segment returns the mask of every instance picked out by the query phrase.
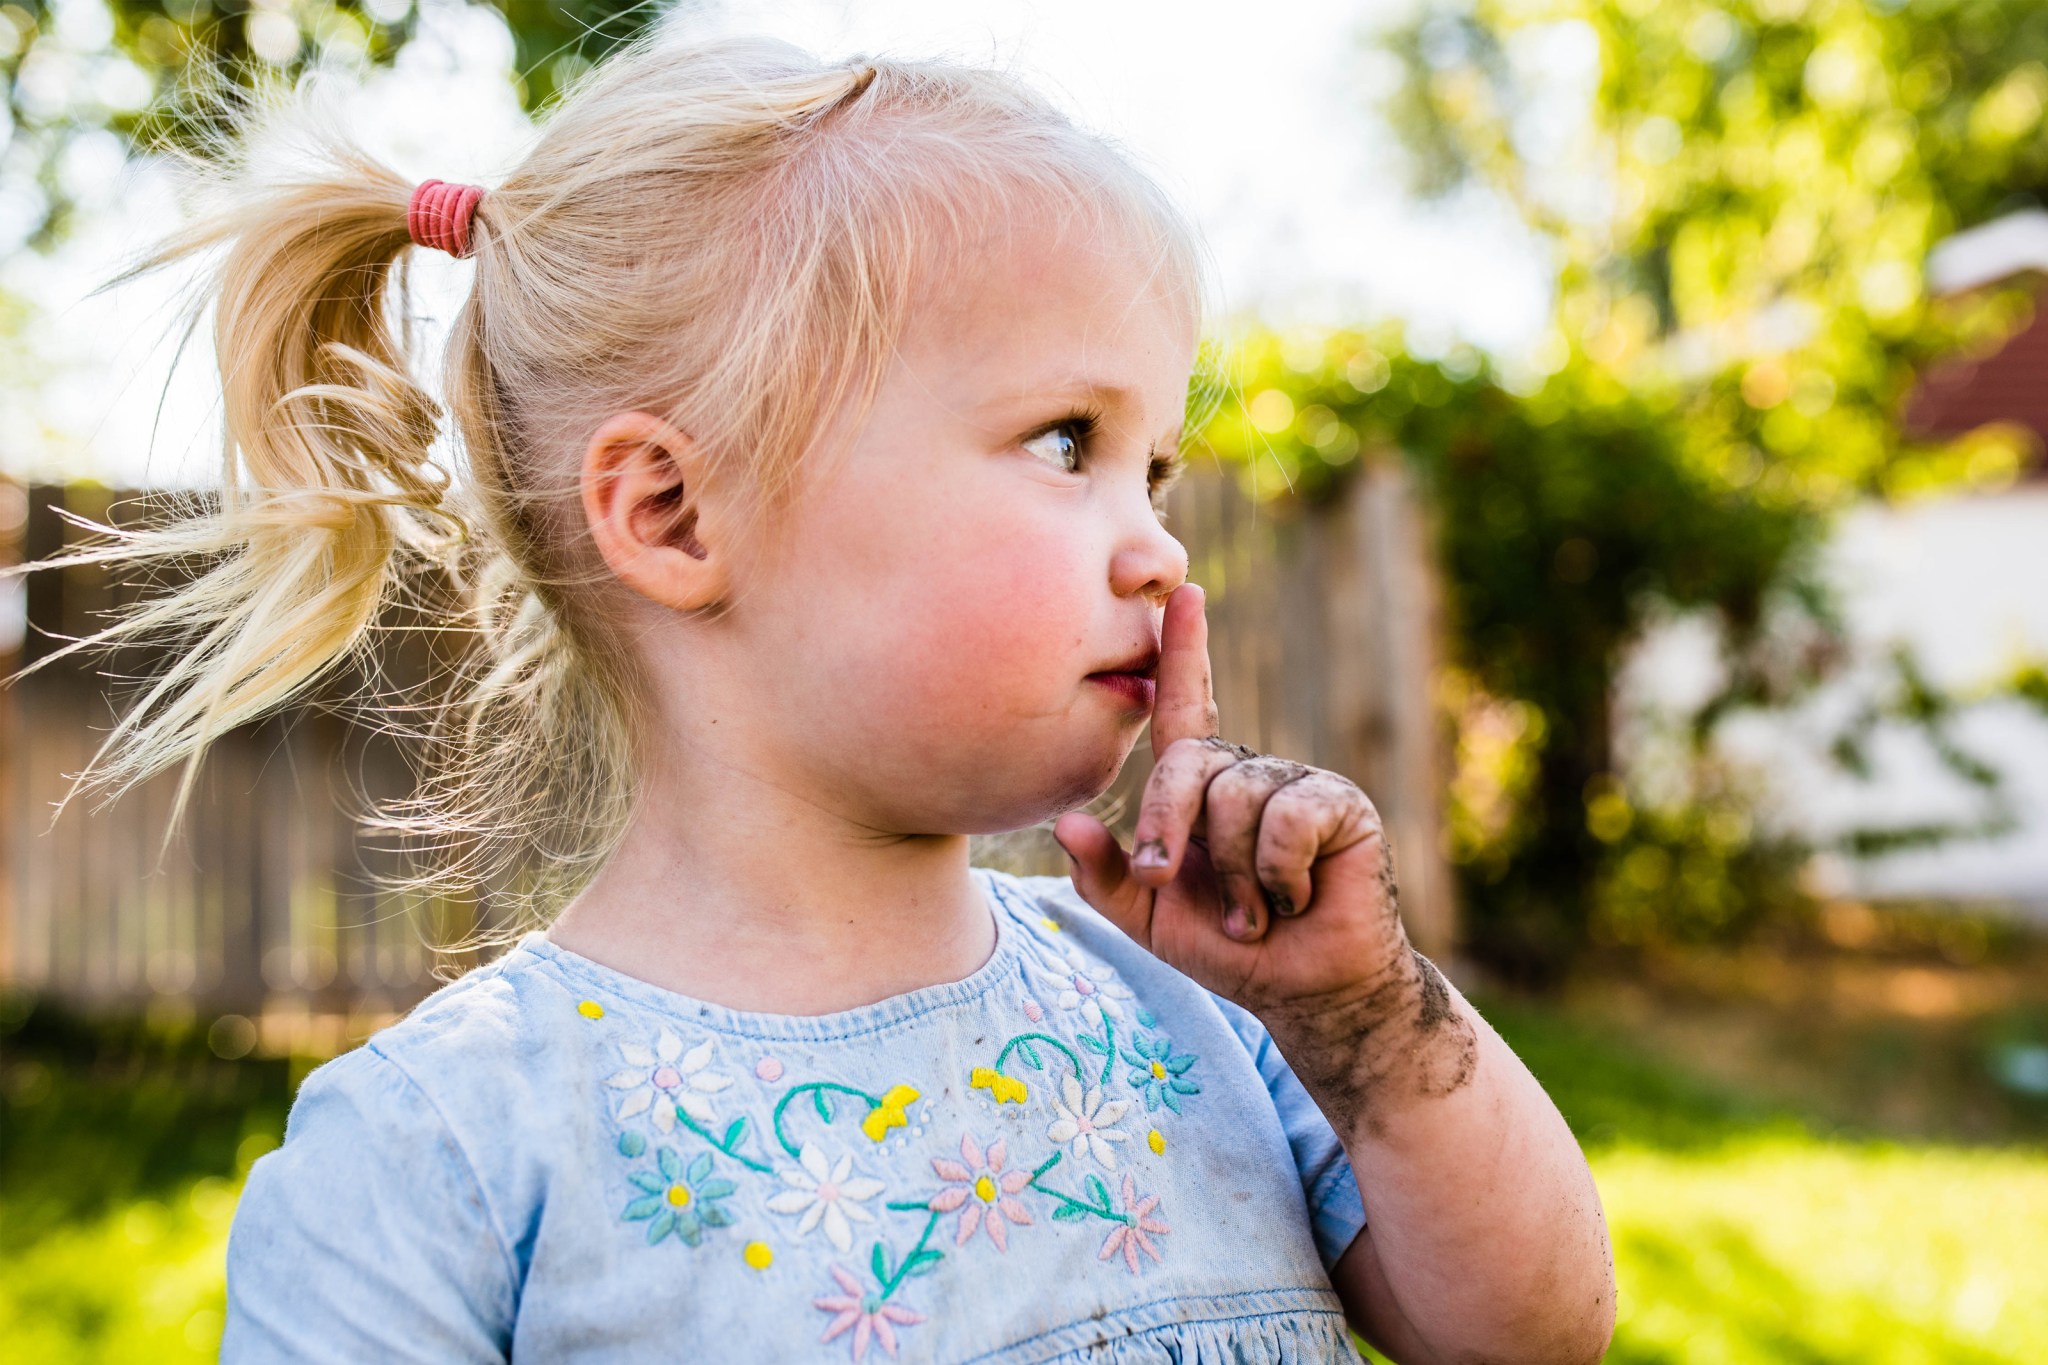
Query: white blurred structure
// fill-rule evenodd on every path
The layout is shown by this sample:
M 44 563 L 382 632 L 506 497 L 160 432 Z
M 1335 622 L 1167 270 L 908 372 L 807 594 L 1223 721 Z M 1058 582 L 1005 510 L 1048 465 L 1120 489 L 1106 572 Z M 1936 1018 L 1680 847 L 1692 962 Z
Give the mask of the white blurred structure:
M 2030 478 L 2005 491 L 1898 506 L 1869 505 L 1844 520 L 1826 557 L 1825 573 L 1840 594 L 1856 663 L 1794 715 L 1738 718 L 1725 729 L 1724 748 L 1763 777 L 1778 821 L 1824 844 L 1850 831 L 1976 824 L 1994 807 L 1903 726 L 1879 730 L 1871 746 L 1872 776 L 1860 781 L 1826 759 L 1827 744 L 1886 681 L 1885 661 L 1899 645 L 1911 650 L 1931 684 L 1962 697 L 1990 690 L 2024 663 L 2048 658 L 2048 471 L 2038 460 Z M 2048 715 L 2017 701 L 1971 707 L 1952 727 L 1956 745 L 2003 775 L 2000 803 L 2016 824 L 2009 833 L 1858 861 L 1824 855 L 1813 868 L 1818 890 L 1850 896 L 2006 903 L 2048 920 Z M 2048 439 L 2048 315 L 2024 327 L 1995 355 L 1929 374 L 1907 420 L 1926 435 L 1957 435 L 1991 420 L 2012 423 Z M 2026 210 L 1957 235 L 1939 246 L 1927 262 L 1930 289 L 1953 294 L 2048 272 L 2048 212 Z M 1716 686 L 1714 640 L 1695 620 L 1661 631 L 1638 652 L 1622 685 L 1623 715 L 1695 705 Z

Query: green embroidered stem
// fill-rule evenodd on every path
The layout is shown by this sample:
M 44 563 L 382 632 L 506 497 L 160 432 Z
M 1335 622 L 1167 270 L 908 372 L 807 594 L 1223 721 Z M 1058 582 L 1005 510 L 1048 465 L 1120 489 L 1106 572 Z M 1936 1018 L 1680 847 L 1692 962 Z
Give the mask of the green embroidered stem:
M 736 1150 L 738 1143 L 744 1132 L 745 1118 L 738 1120 L 728 1131 L 730 1142 L 722 1141 L 701 1126 L 678 1104 L 676 1111 L 677 1120 L 689 1130 L 702 1138 L 721 1154 L 758 1173 L 773 1174 L 773 1168 Z
M 1018 1035 L 1009 1040 L 998 1054 L 992 1069 L 1000 1073 L 1009 1054 L 1021 1045 L 1034 1041 L 1047 1043 L 1055 1048 L 1072 1063 L 1077 1078 L 1085 1073 L 1078 1055 L 1061 1040 L 1042 1033 L 1031 1032 Z
M 790 1089 L 777 1104 L 772 1114 L 772 1129 L 779 1144 L 793 1158 L 800 1156 L 800 1148 L 789 1139 L 783 1129 L 783 1116 L 788 1105 L 800 1094 L 811 1091 L 821 1119 L 828 1124 L 832 1121 L 832 1115 L 825 1097 L 826 1092 L 838 1092 L 864 1100 L 870 1110 L 881 1107 L 881 1099 L 861 1090 L 831 1082 L 809 1082 Z
M 1129 1225 L 1133 1220 L 1130 1216 L 1118 1213 L 1109 1206 L 1107 1192 L 1098 1179 L 1092 1175 L 1088 1178 L 1098 1192 L 1098 1203 L 1088 1203 L 1040 1183 L 1040 1177 L 1061 1161 L 1063 1154 L 1057 1151 L 1033 1171 L 1027 1182 L 1028 1186 L 1057 1201 L 1075 1217 L 1090 1215 L 1121 1224 Z
M 1097 1007 L 1104 1030 L 1104 1063 L 1098 1083 L 1105 1086 L 1109 1083 L 1116 1054 L 1113 1021 L 1107 1010 Z
M 927 1250 L 927 1243 L 942 1214 L 919 1202 L 892 1202 L 886 1207 L 900 1211 L 927 1211 L 928 1215 L 925 1226 L 909 1254 L 890 1273 L 885 1273 L 887 1250 L 884 1243 L 876 1241 L 870 1258 L 872 1270 L 880 1287 L 876 1302 L 886 1302 L 905 1279 L 928 1263 L 934 1263 L 943 1257 L 943 1253 Z

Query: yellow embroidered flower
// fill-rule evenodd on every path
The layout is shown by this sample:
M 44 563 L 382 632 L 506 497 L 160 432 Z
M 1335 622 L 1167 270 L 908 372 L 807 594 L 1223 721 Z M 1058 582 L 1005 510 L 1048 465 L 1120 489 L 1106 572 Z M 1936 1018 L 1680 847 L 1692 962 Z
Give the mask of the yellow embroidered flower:
M 898 1085 L 891 1088 L 883 1095 L 881 1103 L 870 1111 L 861 1123 L 862 1131 L 874 1142 L 881 1143 L 890 1129 L 908 1126 L 906 1107 L 920 1097 L 920 1091 L 906 1085 Z
M 998 1103 L 1007 1102 L 1023 1103 L 1027 1099 L 1028 1091 L 1025 1083 L 987 1067 L 974 1067 L 970 1074 L 971 1087 L 988 1090 Z
M 1061 926 L 1054 920 L 1048 917 L 1040 917 L 1040 924 L 1051 932 L 1061 932 Z
M 1156 1128 L 1149 1131 L 1147 1137 L 1147 1145 L 1156 1154 L 1163 1154 L 1166 1146 L 1166 1137 Z
M 743 1257 L 746 1264 L 753 1269 L 758 1271 L 767 1270 L 773 1261 L 773 1251 L 766 1243 L 758 1240 L 747 1243 L 743 1251 Z
M 577 1007 L 578 1013 L 587 1019 L 594 1020 L 602 1019 L 605 1012 L 601 1004 L 595 1001 L 586 999 L 580 1002 Z

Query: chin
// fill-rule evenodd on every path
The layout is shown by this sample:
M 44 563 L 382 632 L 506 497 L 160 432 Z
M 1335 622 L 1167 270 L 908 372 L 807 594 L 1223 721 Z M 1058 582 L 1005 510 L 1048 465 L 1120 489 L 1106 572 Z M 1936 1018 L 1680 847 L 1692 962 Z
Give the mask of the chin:
M 980 764 L 948 781 L 928 783 L 926 791 L 951 790 L 955 795 L 947 810 L 930 810 L 924 820 L 913 821 L 931 830 L 973 835 L 1005 833 L 1028 828 L 1093 802 L 1113 785 L 1136 739 L 1134 735 L 1059 756 L 1026 750 L 1030 762 Z

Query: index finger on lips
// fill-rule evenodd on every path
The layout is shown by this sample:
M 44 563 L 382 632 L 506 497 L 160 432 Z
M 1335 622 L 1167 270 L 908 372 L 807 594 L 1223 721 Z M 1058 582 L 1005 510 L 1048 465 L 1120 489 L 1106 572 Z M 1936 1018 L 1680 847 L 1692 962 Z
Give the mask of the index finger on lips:
M 1146 783 L 1133 836 L 1132 866 L 1139 880 L 1155 887 L 1165 885 L 1177 874 L 1195 823 L 1201 817 L 1209 784 L 1216 775 L 1253 754 L 1251 750 L 1211 737 L 1179 739 L 1162 752 Z
M 1155 760 L 1160 758 L 1180 740 L 1211 738 L 1219 733 L 1219 718 L 1213 694 L 1203 589 L 1188 582 L 1172 592 L 1165 607 L 1156 680 L 1157 688 L 1151 724 L 1151 741 Z

